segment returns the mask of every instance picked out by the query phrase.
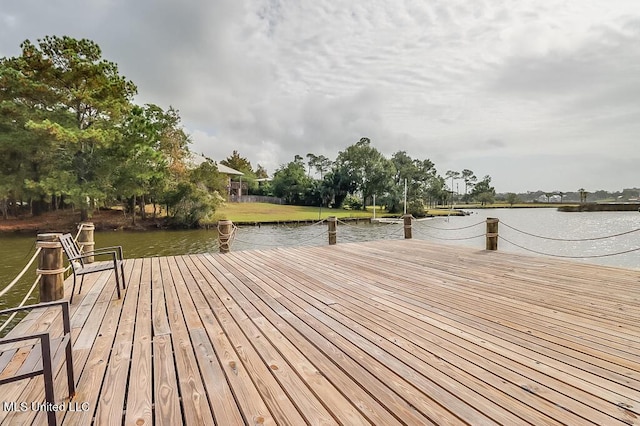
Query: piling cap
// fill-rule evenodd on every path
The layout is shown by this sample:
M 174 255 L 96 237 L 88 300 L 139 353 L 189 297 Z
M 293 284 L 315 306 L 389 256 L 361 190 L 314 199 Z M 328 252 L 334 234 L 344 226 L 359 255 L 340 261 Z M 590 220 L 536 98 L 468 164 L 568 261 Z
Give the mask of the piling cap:
M 36 247 L 47 248 L 57 248 L 62 247 L 59 241 L 59 237 L 63 234 L 59 233 L 44 233 L 42 234 L 37 234 L 37 238 Z

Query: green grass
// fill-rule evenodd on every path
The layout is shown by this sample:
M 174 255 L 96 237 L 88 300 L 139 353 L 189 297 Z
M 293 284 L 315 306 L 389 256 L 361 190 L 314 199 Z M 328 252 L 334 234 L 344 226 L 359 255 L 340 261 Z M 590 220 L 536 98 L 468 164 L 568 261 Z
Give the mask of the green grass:
M 214 221 L 221 220 L 230 220 L 237 223 L 244 222 L 306 221 L 308 220 L 313 221 L 321 219 L 325 219 L 330 216 L 335 216 L 339 218 L 368 218 L 374 216 L 371 207 L 365 211 L 356 210 L 334 209 L 322 208 L 321 213 L 319 207 L 313 207 L 286 205 L 281 205 L 265 203 L 227 203 L 216 211 Z M 376 212 L 376 216 L 387 216 L 386 212 L 379 209 Z
M 426 212 L 427 215 L 436 216 L 444 216 L 455 215 L 453 216 L 461 215 L 460 210 L 461 206 L 456 206 L 454 210 L 452 212 L 450 208 L 441 208 L 427 209 Z
M 368 218 L 373 216 L 373 207 L 368 207 L 366 211 L 357 210 L 335 209 L 322 208 L 320 213 L 319 207 L 313 207 L 271 204 L 267 203 L 227 203 L 216 211 L 213 221 L 224 220 L 230 220 L 237 223 L 275 222 L 300 221 L 315 221 L 332 216 L 340 218 Z M 506 208 L 510 207 L 508 203 L 496 203 L 482 207 L 478 204 L 456 204 L 455 210 L 475 208 Z M 521 203 L 514 204 L 513 208 L 534 207 L 538 208 L 547 207 L 557 208 L 561 205 L 572 203 L 553 203 L 549 204 L 543 203 Z M 426 213 L 434 216 L 445 216 L 450 214 L 450 208 L 427 209 Z M 390 214 L 378 207 L 376 211 L 376 217 L 397 217 L 401 214 Z

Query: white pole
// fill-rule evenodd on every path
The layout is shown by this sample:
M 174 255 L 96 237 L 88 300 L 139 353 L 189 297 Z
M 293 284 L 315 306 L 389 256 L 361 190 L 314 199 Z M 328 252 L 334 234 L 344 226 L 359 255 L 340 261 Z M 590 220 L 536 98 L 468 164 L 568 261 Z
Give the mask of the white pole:
M 376 194 L 373 194 L 373 219 L 376 219 Z
M 404 213 L 406 216 L 407 212 L 407 180 L 405 177 L 404 182 Z

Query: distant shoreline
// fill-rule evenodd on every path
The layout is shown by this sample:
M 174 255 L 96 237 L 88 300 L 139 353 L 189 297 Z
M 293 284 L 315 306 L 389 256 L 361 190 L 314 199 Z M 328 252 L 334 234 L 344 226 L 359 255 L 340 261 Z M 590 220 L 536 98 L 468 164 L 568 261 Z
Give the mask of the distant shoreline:
M 597 211 L 638 211 L 640 203 L 589 203 L 585 204 L 571 203 L 520 203 L 512 205 L 503 203 L 482 206 L 474 204 L 467 205 L 463 204 L 455 205 L 453 210 L 444 207 L 427 210 L 427 216 L 462 216 L 464 210 L 544 208 L 554 208 L 564 212 Z M 53 212 L 47 212 L 40 216 L 21 217 L 4 220 L 0 219 L 0 234 L 25 233 L 65 232 L 75 232 L 79 221 L 79 211 L 61 210 Z M 124 215 L 120 210 L 101 210 L 95 212 L 90 220 L 98 231 L 147 231 L 173 229 L 166 225 L 164 218 L 152 218 L 149 214 L 147 219 L 137 218 L 136 225 L 132 225 L 132 219 L 130 215 Z M 294 214 L 268 214 L 256 215 L 255 219 L 239 215 L 235 217 L 238 212 L 229 212 L 229 214 L 221 214 L 220 219 L 228 219 L 239 225 L 249 226 L 306 223 L 314 222 L 318 220 L 315 212 L 306 214 L 302 217 Z M 351 217 L 339 216 L 339 220 L 368 221 L 371 217 L 364 212 L 357 212 L 362 213 Z M 215 222 L 201 227 L 206 228 L 216 227 Z M 387 217 L 400 216 L 379 213 L 380 217 Z M 323 209 L 323 217 L 331 211 Z M 245 204 L 246 209 L 251 211 L 251 206 Z M 274 206 L 277 211 L 279 206 Z
M 563 206 L 558 208 L 559 211 L 564 212 L 593 212 L 616 211 L 640 211 L 640 203 L 586 203 L 570 206 Z

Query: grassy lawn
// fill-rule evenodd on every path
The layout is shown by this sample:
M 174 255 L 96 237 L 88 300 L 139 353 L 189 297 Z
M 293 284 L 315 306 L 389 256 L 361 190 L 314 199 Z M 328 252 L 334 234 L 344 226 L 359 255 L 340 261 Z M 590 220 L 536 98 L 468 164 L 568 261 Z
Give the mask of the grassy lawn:
M 427 209 L 426 212 L 427 215 L 436 216 L 450 216 L 448 215 L 456 216 L 461 215 L 460 210 L 462 207 L 460 206 L 456 206 L 454 210 L 452 212 L 450 208 L 441 208 Z
M 335 209 L 322 208 L 321 213 L 319 207 L 313 207 L 271 204 L 267 203 L 226 203 L 215 212 L 214 221 L 223 220 L 230 220 L 237 223 L 301 221 L 315 221 L 332 216 L 340 218 L 368 218 L 373 216 L 373 207 L 368 207 L 366 211 L 357 210 Z M 496 203 L 482 207 L 477 204 L 464 204 L 456 205 L 454 210 L 480 208 L 509 208 L 509 203 Z M 557 203 L 548 204 L 544 203 L 527 203 L 525 204 L 514 204 L 513 208 L 550 207 L 556 208 L 563 204 Z M 425 213 L 435 216 L 445 216 L 451 214 L 450 209 L 444 208 L 428 209 Z M 379 207 L 376 211 L 376 217 L 398 217 L 402 214 L 389 214 Z
M 309 220 L 314 221 L 332 216 L 340 218 L 373 217 L 373 212 L 371 208 L 366 211 L 322 208 L 321 213 L 319 207 L 313 207 L 286 205 L 281 205 L 265 203 L 227 203 L 216 211 L 214 220 L 230 220 L 234 222 L 260 222 L 283 221 L 302 221 Z M 387 214 L 382 210 L 376 210 L 376 216 L 383 216 Z

